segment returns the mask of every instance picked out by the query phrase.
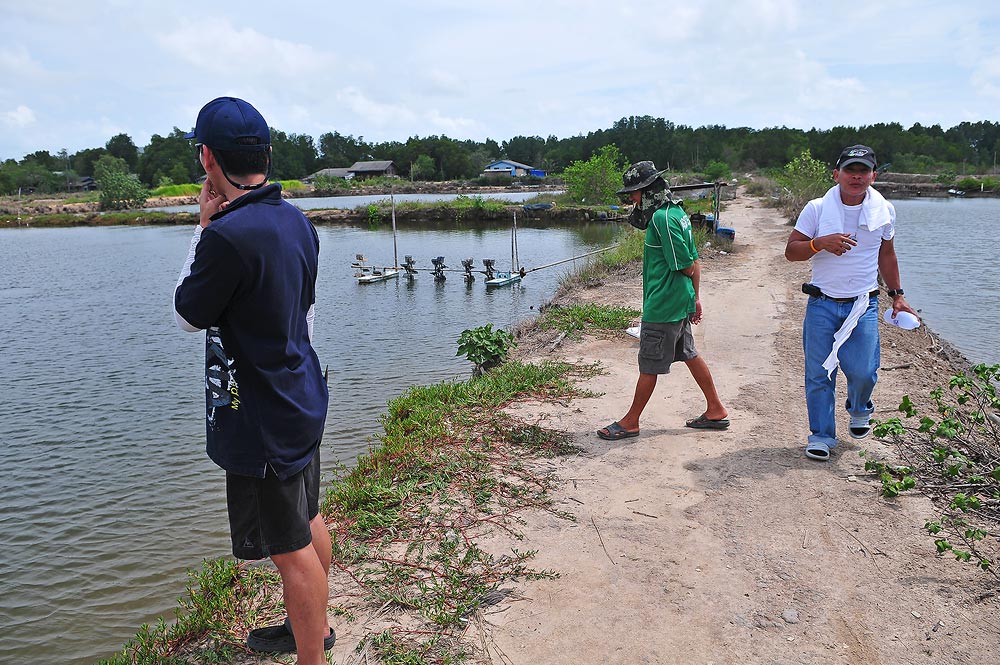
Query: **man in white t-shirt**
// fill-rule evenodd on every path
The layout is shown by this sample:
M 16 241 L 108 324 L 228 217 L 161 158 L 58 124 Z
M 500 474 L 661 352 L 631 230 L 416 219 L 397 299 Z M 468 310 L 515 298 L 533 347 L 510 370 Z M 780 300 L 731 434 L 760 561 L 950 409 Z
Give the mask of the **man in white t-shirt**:
M 847 410 L 850 416 L 849 433 L 853 438 L 862 439 L 870 433 L 870 416 L 875 407 L 871 400 L 880 364 L 878 321 L 878 273 L 882 275 L 895 314 L 903 310 L 915 314 L 904 298 L 893 241 L 895 233 L 895 209 L 872 185 L 876 177 L 876 159 L 871 147 L 855 145 L 843 149 L 833 171 L 834 186 L 823 197 L 810 201 L 802 211 L 786 244 L 785 255 L 789 261 L 812 261 L 812 281 L 802 287 L 809 296 L 803 327 L 803 344 L 805 363 L 805 389 L 810 431 L 805 453 L 811 459 L 826 461 L 836 444 L 835 393 L 837 367 L 842 369 L 847 380 Z

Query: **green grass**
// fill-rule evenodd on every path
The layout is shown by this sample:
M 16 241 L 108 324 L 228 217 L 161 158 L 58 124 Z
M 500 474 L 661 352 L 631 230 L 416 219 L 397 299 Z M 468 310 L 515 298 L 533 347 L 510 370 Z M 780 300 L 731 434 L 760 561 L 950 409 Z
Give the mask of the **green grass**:
M 150 197 L 164 197 L 195 196 L 199 195 L 201 190 L 201 185 L 197 184 L 175 184 L 157 188 L 150 191 Z M 303 191 L 307 189 L 307 186 L 299 180 L 280 180 L 283 189 L 289 191 Z
M 201 185 L 195 184 L 175 184 L 156 188 L 150 191 L 150 197 L 167 197 L 190 196 L 196 196 L 200 194 L 201 190 Z
M 641 311 L 630 308 L 605 305 L 600 305 L 593 303 L 586 303 L 567 306 L 561 306 L 545 308 L 538 320 L 538 325 L 544 329 L 553 329 L 562 331 L 568 334 L 576 334 L 582 331 L 621 331 L 629 326 L 634 318 L 640 315 Z
M 104 213 L 60 213 L 40 215 L 34 215 L 27 219 L 23 219 L 19 224 L 38 228 L 51 227 L 137 225 L 192 223 L 197 220 L 197 215 L 190 213 L 169 213 L 156 211 L 138 210 Z M 18 225 L 16 217 L 11 215 L 0 215 L 0 227 Z
M 553 571 L 535 571 L 528 566 L 534 552 L 511 551 L 503 557 L 482 550 L 475 537 L 497 529 L 517 539 L 517 513 L 530 507 L 557 513 L 548 495 L 556 480 L 534 469 L 532 459 L 575 452 L 563 434 L 519 421 L 501 410 L 512 401 L 530 398 L 564 398 L 582 395 L 568 380 L 597 370 L 556 363 L 537 365 L 509 362 L 473 380 L 412 387 L 389 404 L 378 447 L 359 459 L 356 466 L 328 490 L 323 509 L 334 521 L 334 555 L 366 592 L 368 607 L 386 607 L 408 612 L 409 619 L 389 629 L 364 634 L 360 648 L 374 650 L 381 662 L 420 663 L 457 662 L 468 657 L 470 645 L 460 640 L 469 620 L 504 583 L 553 576 Z M 345 615 L 362 614 L 353 607 L 345 607 Z
M 307 188 L 307 186 L 299 180 L 295 179 L 296 180 L 282 180 L 278 181 L 281 185 L 283 190 L 288 191 L 305 191 Z
M 175 622 L 168 624 L 161 617 L 155 625 L 143 625 L 134 638 L 124 645 L 123 650 L 109 659 L 100 661 L 97 665 L 180 665 L 195 662 L 202 663 L 231 662 L 235 653 L 246 651 L 244 644 L 245 636 L 237 630 L 248 621 L 253 622 L 257 619 L 261 601 L 260 589 L 277 584 L 279 579 L 276 572 L 257 566 L 251 566 L 221 559 L 205 560 L 201 571 L 189 571 L 189 583 L 186 589 L 186 596 L 178 599 Z
M 497 219 L 505 216 L 511 203 L 479 196 L 469 196 L 461 195 L 450 201 L 395 201 L 396 213 L 428 211 L 444 211 L 436 216 L 459 222 L 466 218 L 479 219 Z M 367 216 L 370 225 L 388 223 L 391 218 L 390 198 L 386 195 L 381 201 L 356 208 L 354 212 L 362 212 Z
M 389 403 L 377 445 L 359 459 L 354 469 L 342 468 L 325 493 L 322 511 L 330 527 L 336 571 L 344 583 L 331 585 L 330 611 L 350 624 L 362 651 L 381 663 L 459 663 L 473 657 L 478 646 L 464 638 L 469 622 L 481 616 L 484 607 L 505 597 L 504 584 L 556 576 L 555 572 L 530 568 L 534 552 L 511 548 L 504 555 L 486 551 L 477 544 L 477 538 L 502 534 L 519 541 L 520 511 L 541 509 L 568 519 L 550 500 L 556 478 L 534 460 L 577 452 L 563 433 L 521 421 L 502 410 L 510 403 L 525 399 L 566 399 L 590 395 L 573 387 L 574 379 L 594 374 L 598 368 L 555 363 L 531 364 L 510 361 L 475 379 L 412 387 Z M 279 578 L 271 569 L 219 560 L 206 561 L 200 573 L 192 573 L 186 597 L 179 600 L 175 621 L 145 625 L 120 653 L 100 665 L 136 665 L 231 662 L 249 657 L 243 641 L 249 627 L 274 624 L 282 615 Z

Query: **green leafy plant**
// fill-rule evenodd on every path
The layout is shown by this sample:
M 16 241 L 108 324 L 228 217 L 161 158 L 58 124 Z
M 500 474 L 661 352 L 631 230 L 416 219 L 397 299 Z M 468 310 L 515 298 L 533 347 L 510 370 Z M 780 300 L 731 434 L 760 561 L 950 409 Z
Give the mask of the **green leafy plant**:
M 586 161 L 574 161 L 564 171 L 563 176 L 567 191 L 575 202 L 596 205 L 618 203 L 616 192 L 621 186 L 621 178 L 625 168 L 625 160 L 615 145 L 611 144 L 603 147 Z
M 934 182 L 941 184 L 952 185 L 955 181 L 957 177 L 956 173 L 953 171 L 944 171 L 935 176 Z
M 368 222 L 370 226 L 378 226 L 382 220 L 383 216 L 381 210 L 377 204 L 373 203 L 366 206 Z
M 100 190 L 100 196 L 99 203 L 102 210 L 117 210 L 139 208 L 144 204 L 148 197 L 148 192 L 141 184 L 136 176 L 128 172 L 128 167 L 124 160 L 104 154 L 95 165 L 95 178 Z
M 1000 525 L 1000 416 L 1000 398 L 997 394 L 997 386 L 1000 381 L 1000 365 L 981 364 L 972 368 L 970 374 L 960 373 L 950 377 L 947 388 L 937 387 L 929 393 L 931 413 L 923 413 L 909 396 L 904 396 L 898 408 L 902 416 L 873 422 L 874 435 L 900 443 L 904 451 L 917 450 L 906 467 L 892 467 L 881 462 L 867 461 L 865 468 L 881 477 L 884 496 L 895 496 L 908 489 L 917 489 L 932 498 L 939 514 L 935 519 L 927 521 L 923 527 L 935 538 L 935 546 L 939 554 L 952 554 L 958 561 L 971 563 L 1000 580 L 1000 575 L 994 563 L 1000 554 L 1000 540 L 995 535 Z
M 727 163 L 715 160 L 711 162 L 705 167 L 704 174 L 706 180 L 710 181 L 729 180 L 732 176 L 732 171 L 730 167 Z
M 346 178 L 322 174 L 315 177 L 312 184 L 314 192 L 318 194 L 328 194 L 352 189 L 351 184 Z
M 831 170 L 822 162 L 812 158 L 811 154 L 807 149 L 787 164 L 777 177 L 778 182 L 782 189 L 779 198 L 779 207 L 789 219 L 795 219 L 809 200 L 822 196 L 833 184 Z
M 913 475 L 913 469 L 905 466 L 893 466 L 877 460 L 867 459 L 864 466 L 866 471 L 877 475 L 882 483 L 882 495 L 888 498 L 898 497 L 902 492 L 912 489 L 916 486 L 916 481 Z M 863 451 L 862 456 L 868 454 Z
M 492 199 L 488 199 L 481 196 L 470 196 L 460 195 L 448 204 L 455 212 L 455 221 L 461 221 L 465 216 L 480 217 L 484 215 L 491 216 L 495 216 L 506 211 L 506 203 L 502 201 Z
M 458 339 L 459 348 L 456 355 L 466 356 L 468 360 L 475 364 L 474 376 L 477 376 L 503 363 L 507 358 L 510 351 L 516 344 L 511 333 L 502 329 L 493 329 L 492 324 L 488 324 L 477 328 L 464 330 Z

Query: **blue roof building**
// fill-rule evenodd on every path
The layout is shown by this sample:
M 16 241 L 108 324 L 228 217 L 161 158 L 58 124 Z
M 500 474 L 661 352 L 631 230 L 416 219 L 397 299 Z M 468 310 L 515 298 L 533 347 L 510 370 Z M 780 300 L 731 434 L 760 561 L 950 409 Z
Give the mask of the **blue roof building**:
M 545 171 L 520 163 L 510 160 L 497 160 L 489 164 L 484 167 L 483 174 L 487 176 L 505 176 L 513 177 L 526 176 L 545 177 Z

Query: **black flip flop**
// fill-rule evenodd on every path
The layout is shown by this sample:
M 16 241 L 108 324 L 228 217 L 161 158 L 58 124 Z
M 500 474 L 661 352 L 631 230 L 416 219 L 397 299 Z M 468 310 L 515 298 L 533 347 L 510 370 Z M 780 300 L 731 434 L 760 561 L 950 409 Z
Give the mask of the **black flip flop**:
M 296 646 L 289 619 L 286 618 L 283 624 L 254 629 L 249 632 L 247 640 L 247 647 L 252 651 L 268 653 L 296 653 Z M 324 650 L 329 650 L 334 646 L 336 638 L 334 631 L 331 627 L 330 633 L 324 640 Z
M 729 419 L 722 419 L 714 420 L 707 418 L 704 413 L 696 418 L 686 421 L 686 427 L 697 429 L 724 430 L 728 428 L 730 424 Z
M 638 431 L 631 431 L 625 430 L 617 421 L 595 432 L 601 439 L 608 440 L 618 440 L 626 438 L 637 437 L 640 432 Z M 605 429 L 608 433 L 603 433 Z

